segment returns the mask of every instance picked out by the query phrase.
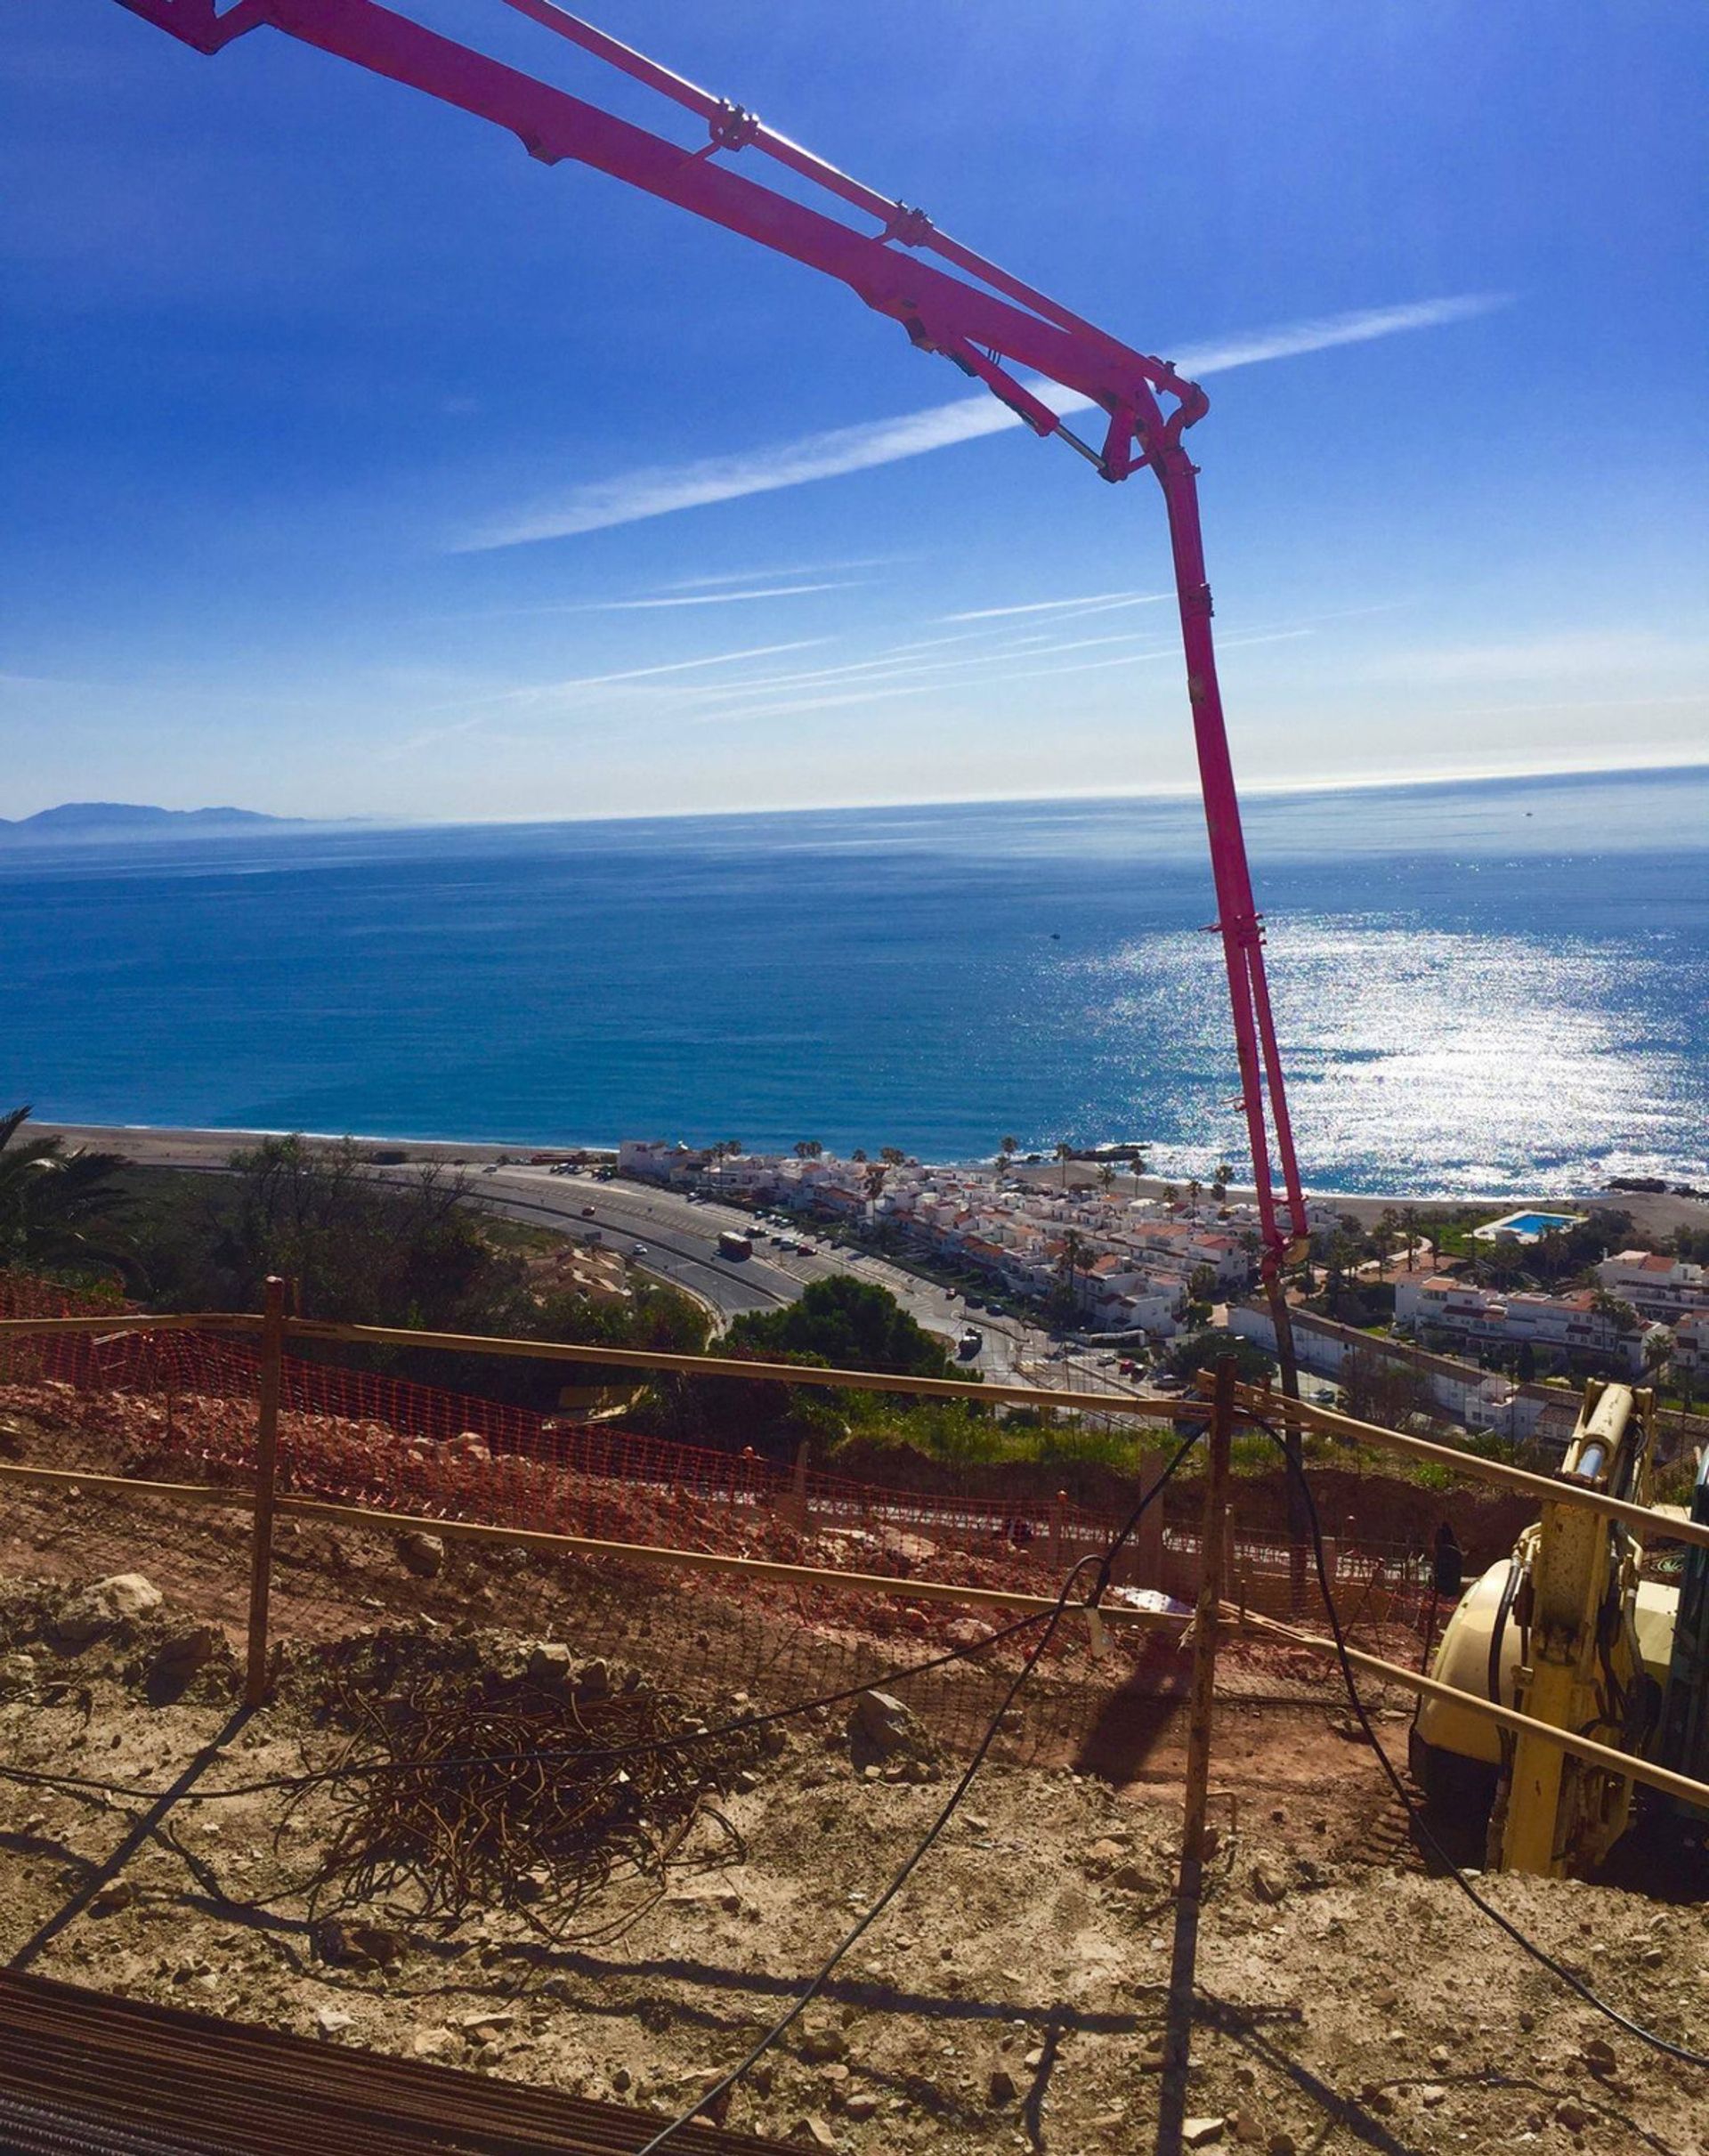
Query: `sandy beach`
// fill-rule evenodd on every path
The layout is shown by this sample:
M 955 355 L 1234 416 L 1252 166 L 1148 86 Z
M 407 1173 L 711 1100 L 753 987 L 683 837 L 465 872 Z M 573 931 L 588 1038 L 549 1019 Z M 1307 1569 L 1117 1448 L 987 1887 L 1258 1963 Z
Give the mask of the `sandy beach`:
M 1640 1232 L 1660 1239 L 1681 1228 L 1709 1228 L 1709 1198 L 1664 1193 L 1597 1192 L 1569 1199 L 1550 1193 L 1531 1197 L 1398 1192 L 1389 1194 L 1344 1194 L 1308 1185 L 1308 1195 L 1332 1202 L 1365 1224 L 1375 1223 L 1388 1209 L 1442 1204 L 1488 1208 L 1503 1213 L 1536 1206 L 1545 1210 L 1603 1208 L 1628 1212 Z M 223 1166 L 231 1152 L 255 1145 L 271 1133 L 254 1131 L 45 1123 L 32 1126 L 45 1132 L 58 1132 L 70 1144 L 117 1151 L 142 1166 L 214 1169 Z M 351 1134 L 365 1146 L 382 1147 L 416 1162 L 484 1166 L 503 1159 L 525 1160 L 534 1153 L 584 1149 L 614 1157 L 613 1147 L 550 1147 L 522 1139 L 503 1145 L 443 1139 L 402 1139 Z M 1014 1173 L 1024 1179 L 1059 1187 L 1064 1170 L 1059 1163 L 1017 1164 Z M 1118 1181 L 1138 1196 L 1160 1196 L 1167 1187 L 1182 1188 L 1181 1180 L 1121 1175 Z M 1067 1173 L 1072 1185 L 1084 1187 L 1097 1181 L 1098 1170 L 1092 1163 L 1070 1162 Z M 1251 1187 L 1229 1184 L 1231 1197 L 1251 1198 Z

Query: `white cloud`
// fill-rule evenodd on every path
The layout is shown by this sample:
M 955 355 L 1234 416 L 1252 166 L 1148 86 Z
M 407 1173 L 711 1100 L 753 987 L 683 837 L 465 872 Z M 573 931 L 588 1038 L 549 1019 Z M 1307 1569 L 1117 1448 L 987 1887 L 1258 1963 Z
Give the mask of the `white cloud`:
M 669 591 L 689 591 L 786 579 L 838 575 L 891 566 L 910 557 L 900 555 L 823 562 L 802 563 L 702 575 L 676 580 L 664 588 Z
M 544 701 L 579 690 L 634 682 L 814 647 L 830 639 L 814 637 L 707 655 L 698 658 L 569 679 L 504 692 L 494 701 Z
M 944 623 L 957 623 L 1063 611 L 1097 612 L 1122 607 L 1154 603 L 1173 597 L 1173 592 L 1153 593 L 1115 593 L 1035 602 L 963 611 L 937 618 Z
M 596 603 L 588 611 L 629 611 L 720 604 L 802 596 L 859 588 L 863 580 L 842 580 L 832 581 L 685 593 Z
M 865 470 L 998 433 L 1022 422 L 991 395 L 982 393 L 890 420 L 856 424 L 749 451 L 672 466 L 644 467 L 575 488 L 556 500 L 497 518 L 459 541 L 454 550 L 474 551 L 595 531 L 660 515 Z M 1401 306 L 1359 311 L 1250 333 L 1219 344 L 1190 350 L 1175 363 L 1182 374 L 1195 379 L 1238 368 L 1463 320 L 1506 303 L 1497 296 L 1462 295 Z M 1034 383 L 1033 391 L 1061 416 L 1086 409 L 1089 401 L 1051 383 Z

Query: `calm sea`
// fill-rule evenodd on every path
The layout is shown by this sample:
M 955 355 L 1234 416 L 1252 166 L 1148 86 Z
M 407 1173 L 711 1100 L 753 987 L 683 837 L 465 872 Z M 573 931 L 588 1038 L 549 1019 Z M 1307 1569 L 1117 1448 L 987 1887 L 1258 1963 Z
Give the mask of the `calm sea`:
M 649 1134 L 774 1148 L 809 1137 L 839 1149 L 894 1144 L 936 1159 L 989 1154 L 1007 1132 L 1025 1145 L 1142 1139 L 1169 1174 L 1243 1162 L 1227 1018 L 1198 806 L 1174 799 L 1074 801 L 498 828 L 303 831 L 256 838 L 0 850 L 0 1098 L 67 1121 L 276 1128 L 557 1143 Z M 1582 1192 L 1631 1172 L 1709 1180 L 1709 770 L 1253 798 L 1247 823 L 1307 1179 L 1343 1190 Z

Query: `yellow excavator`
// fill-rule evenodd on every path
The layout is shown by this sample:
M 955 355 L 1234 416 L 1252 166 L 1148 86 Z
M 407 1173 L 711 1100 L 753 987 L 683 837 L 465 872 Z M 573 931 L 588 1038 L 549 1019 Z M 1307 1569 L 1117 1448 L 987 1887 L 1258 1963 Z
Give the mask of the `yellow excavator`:
M 1441 1682 L 1697 1778 L 1709 1767 L 1709 1551 L 1689 1545 L 1677 1578 L 1646 1577 L 1640 1534 L 1622 1520 L 1579 1504 L 1543 1503 L 1541 1520 L 1523 1532 L 1511 1556 L 1493 1567 L 1462 1595 L 1444 1633 L 1431 1672 Z M 1631 1822 L 1633 1782 L 1532 1736 L 1515 1735 L 1468 1709 L 1432 1698 L 1421 1703 L 1411 1737 L 1411 1768 L 1433 1808 L 1454 1814 L 1488 1811 L 1491 1865 L 1546 1876 L 1586 1872 L 1602 1861 Z M 1654 1399 L 1649 1390 L 1592 1381 L 1556 1478 L 1562 1485 L 1647 1505 L 1654 1463 Z M 1709 1523 L 1709 1451 L 1705 1452 L 1689 1516 Z

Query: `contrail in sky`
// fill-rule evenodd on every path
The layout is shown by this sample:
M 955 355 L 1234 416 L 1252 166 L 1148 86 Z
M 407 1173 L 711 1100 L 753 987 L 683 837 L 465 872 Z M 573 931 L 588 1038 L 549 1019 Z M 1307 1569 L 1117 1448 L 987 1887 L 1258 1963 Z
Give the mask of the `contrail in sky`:
M 645 467 L 572 489 L 559 499 L 496 520 L 458 542 L 453 551 L 475 551 L 594 531 L 671 513 L 871 468 L 997 433 L 1022 422 L 988 393 L 957 400 L 897 418 L 848 426 L 760 449 L 674 466 Z M 1174 364 L 1188 378 L 1470 319 L 1508 303 L 1504 295 L 1462 295 L 1388 308 L 1365 310 L 1282 326 L 1181 353 Z M 1089 401 L 1053 384 L 1033 384 L 1036 393 L 1060 415 L 1087 409 Z

